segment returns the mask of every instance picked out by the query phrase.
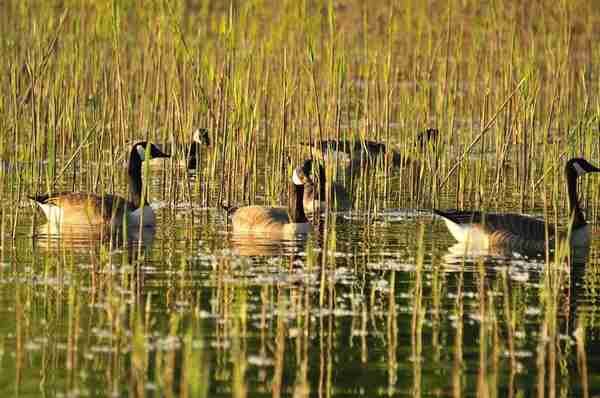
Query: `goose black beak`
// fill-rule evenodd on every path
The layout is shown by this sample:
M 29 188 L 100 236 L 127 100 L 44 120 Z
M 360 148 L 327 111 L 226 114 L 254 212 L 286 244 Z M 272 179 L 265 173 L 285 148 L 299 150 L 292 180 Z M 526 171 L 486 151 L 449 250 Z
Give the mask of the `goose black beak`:
M 151 154 L 152 158 L 167 158 L 171 155 L 163 152 L 155 146 L 154 145 L 151 149 Z

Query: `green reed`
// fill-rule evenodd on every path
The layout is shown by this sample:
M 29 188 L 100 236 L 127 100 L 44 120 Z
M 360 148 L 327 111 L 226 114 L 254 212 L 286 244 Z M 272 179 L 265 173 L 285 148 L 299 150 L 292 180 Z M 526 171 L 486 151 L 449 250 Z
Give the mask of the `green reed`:
M 474 114 L 487 124 L 494 109 L 502 111 L 491 132 L 482 137 L 482 148 L 496 148 L 496 162 L 484 165 L 497 173 L 501 181 L 502 166 L 509 155 L 516 156 L 521 208 L 533 206 L 535 194 L 528 189 L 538 160 L 533 157 L 538 125 L 550 131 L 558 115 L 565 115 L 567 124 L 573 112 L 561 91 L 566 85 L 578 82 L 567 74 L 564 58 L 569 54 L 567 38 L 548 38 L 559 43 L 558 51 L 545 62 L 556 62 L 556 84 L 542 84 L 542 75 L 531 79 L 531 87 L 505 109 L 497 107 L 502 93 L 512 89 L 516 78 L 531 71 L 552 70 L 517 46 L 522 33 L 515 27 L 509 30 L 507 46 L 494 40 L 484 49 L 485 33 L 480 36 L 463 27 L 453 27 L 461 11 L 450 7 L 440 18 L 447 31 L 427 31 L 419 11 L 407 14 L 404 23 L 408 26 L 417 19 L 416 37 L 396 38 L 401 22 L 393 7 L 384 7 L 381 15 L 374 11 L 362 8 L 362 31 L 351 34 L 338 34 L 342 27 L 334 6 L 330 2 L 326 22 L 300 5 L 288 18 L 303 16 L 305 33 L 310 36 L 307 59 L 286 50 L 307 48 L 301 39 L 289 44 L 280 31 L 261 46 L 250 39 L 262 29 L 254 19 L 268 16 L 250 4 L 241 8 L 224 8 L 217 19 L 216 40 L 196 48 L 202 36 L 186 36 L 186 29 L 193 29 L 184 7 L 149 7 L 140 18 L 142 28 L 133 29 L 133 35 L 143 43 L 137 49 L 123 38 L 131 23 L 126 26 L 128 5 L 112 5 L 109 27 L 101 17 L 96 33 L 110 38 L 102 53 L 112 52 L 116 57 L 106 66 L 93 57 L 88 71 L 81 62 L 75 63 L 75 84 L 82 80 L 88 85 L 108 84 L 101 96 L 104 113 L 101 117 L 121 143 L 151 126 L 159 124 L 167 127 L 159 131 L 182 130 L 182 120 L 198 118 L 190 113 L 199 108 L 212 116 L 218 132 L 228 134 L 224 146 L 241 141 L 243 151 L 253 152 L 252 135 L 269 147 L 292 125 L 314 140 L 325 133 L 342 137 L 350 132 L 342 131 L 341 124 L 358 126 L 360 137 L 367 136 L 394 141 L 406 139 L 407 131 L 390 131 L 390 121 L 407 122 L 409 128 L 428 113 L 441 112 L 440 125 L 449 137 L 472 142 L 473 134 L 480 134 L 476 126 L 455 138 L 451 120 L 457 114 Z M 31 88 L 38 101 L 32 104 L 31 125 L 59 123 L 64 154 L 72 147 L 65 138 L 87 124 L 87 111 L 81 117 L 75 114 L 78 86 L 69 87 L 66 98 L 58 97 L 60 86 L 44 85 L 43 78 L 51 67 L 58 71 L 59 81 L 66 78 L 68 55 L 58 52 L 55 45 L 58 36 L 69 40 L 64 14 L 59 14 L 53 31 L 38 42 L 39 56 L 33 68 Z M 236 158 L 241 151 L 229 150 L 221 164 L 221 170 L 232 170 L 223 185 L 241 187 L 241 200 L 248 200 L 247 179 L 251 179 L 255 192 L 260 175 L 251 157 Z M 400 89 L 394 85 L 408 62 L 394 57 L 397 49 L 415 43 L 410 58 L 430 60 L 431 64 L 414 63 L 410 75 L 426 87 L 425 93 Z M 473 193 L 471 199 L 482 200 L 480 188 L 488 179 L 479 162 L 477 168 L 469 168 L 459 186 Z M 382 194 L 384 201 L 392 192 L 387 177 L 379 184 L 365 186 L 363 190 L 379 194 L 364 196 L 358 207 L 371 209 Z M 280 103 L 297 102 L 302 98 L 310 98 L 303 111 L 284 122 L 273 116 Z M 289 100 L 277 96 L 275 76 L 288 80 L 296 73 L 297 89 Z M 44 150 L 36 150 L 33 157 L 49 159 L 47 170 L 51 172 L 55 138 L 51 135 L 37 142 Z M 372 41 L 368 31 L 374 19 L 380 16 L 388 22 L 383 41 Z M 280 49 L 291 55 L 290 63 L 300 66 L 276 74 L 277 62 L 270 64 Z M 507 65 L 475 64 L 476 58 L 508 54 L 516 61 Z M 353 35 L 363 36 L 360 62 L 347 56 Z M 273 127 L 256 135 L 258 127 L 263 120 L 272 120 Z M 54 109 L 64 107 L 67 113 L 61 121 L 54 121 Z M 79 25 L 74 25 L 72 34 L 81 34 L 90 42 L 89 33 Z M 551 103 L 539 103 L 535 98 L 546 92 L 551 93 Z M 267 189 L 275 193 L 283 178 L 270 181 Z M 352 78 L 365 80 L 365 88 L 358 91 L 352 83 Z M 185 72 L 196 70 L 197 82 L 184 80 Z M 473 46 L 466 47 L 463 35 L 476 38 Z M 105 82 L 87 78 L 89 74 L 112 78 Z M 84 48 L 79 45 L 73 59 L 80 59 Z M 209 24 L 199 24 L 203 34 L 210 33 Z M 508 6 L 501 13 L 510 15 L 518 11 Z M 442 171 L 450 158 L 442 152 Z M 265 158 L 266 165 L 278 161 L 274 156 Z M 45 188 L 51 189 L 51 176 L 47 174 Z M 52 98 L 45 111 L 42 97 Z M 438 65 L 433 58 L 436 54 L 444 55 Z M 209 93 L 217 98 L 206 106 Z M 155 43 L 149 40 L 151 32 L 159 39 Z M 413 100 L 392 101 L 397 97 L 408 98 L 412 96 Z M 86 159 L 94 159 L 96 153 L 87 153 Z M 450 54 L 464 61 L 464 65 L 451 58 Z M 153 17 L 157 18 L 157 25 L 148 24 Z M 306 129 L 306 121 L 318 128 Z M 51 15 L 53 10 L 42 8 L 43 12 Z M 437 78 L 445 83 L 432 85 Z M 271 152 L 281 154 L 281 146 Z M 130 52 L 133 62 L 125 61 Z M 210 64 L 222 57 L 222 63 Z M 194 65 L 198 56 L 202 65 Z M 463 97 L 474 98 L 468 104 Z M 471 170 L 479 170 L 479 174 L 471 175 Z M 83 189 L 90 181 L 81 181 Z M 564 7 L 560 12 L 569 15 Z
M 150 3 L 101 1 L 90 3 L 7 2 L 0 6 L 1 66 L 7 73 L 0 74 L 0 153 L 15 170 L 0 171 L 2 253 L 8 252 L 7 241 L 28 220 L 25 195 L 63 189 L 126 194 L 126 173 L 122 166 L 132 142 L 148 139 L 160 143 L 186 144 L 195 126 L 210 128 L 212 145 L 203 152 L 203 167 L 193 180 L 176 163 L 186 154 L 180 147 L 174 150 L 174 158 L 145 182 L 156 181 L 150 199 L 165 200 L 165 251 L 180 249 L 170 235 L 178 221 L 175 206 L 183 202 L 215 208 L 225 201 L 233 205 L 251 203 L 282 204 L 293 168 L 309 154 L 297 145 L 326 138 L 382 140 L 421 164 L 393 172 L 384 159 L 366 174 L 354 169 L 348 180 L 337 165 L 328 169 L 328 174 L 351 189 L 355 210 L 373 221 L 382 208 L 475 207 L 486 210 L 541 211 L 556 227 L 567 223 L 563 162 L 571 156 L 598 157 L 597 133 L 598 113 L 596 72 L 597 48 L 594 32 L 598 14 L 588 2 L 493 3 L 482 10 L 470 2 L 456 3 L 432 11 L 417 1 L 404 2 L 402 8 L 387 2 L 337 4 L 286 1 L 277 4 L 255 1 L 226 4 L 206 2 Z M 96 336 L 78 336 L 78 324 L 95 321 L 114 335 L 107 345 L 118 352 L 131 347 L 132 395 L 145 396 L 145 383 L 151 378 L 165 396 L 173 393 L 172 352 L 151 353 L 147 345 L 154 324 L 150 312 L 161 305 L 148 298 L 146 313 L 138 315 L 144 274 L 127 268 L 128 261 L 105 252 L 92 261 L 95 271 L 123 265 L 122 275 L 95 273 L 93 298 L 107 307 L 92 321 L 76 284 L 53 294 L 49 287 L 45 306 L 52 317 L 68 316 L 69 363 L 76 371 L 75 348 L 96 340 Z M 330 278 L 336 267 L 336 227 L 328 223 L 320 259 L 309 241 L 307 270 L 321 273 L 317 299 L 305 288 L 296 293 L 279 286 L 264 294 L 265 308 L 290 306 L 299 316 L 290 324 L 280 315 L 270 323 L 276 333 L 264 337 L 275 349 L 274 391 L 280 391 L 290 325 L 297 330 L 293 351 L 297 365 L 295 390 L 300 396 L 312 393 L 307 375 L 318 371 L 321 389 L 332 387 L 334 317 L 309 318 L 313 308 L 335 310 L 339 286 Z M 170 337 L 183 335 L 189 396 L 207 395 L 208 372 L 233 376 L 233 393 L 240 396 L 247 394 L 246 297 L 251 288 L 226 282 L 237 273 L 234 261 L 219 259 L 214 271 L 214 306 L 227 322 L 216 331 L 221 343 L 232 342 L 233 349 L 216 348 L 215 369 L 204 369 L 192 346 L 197 339 L 204 343 L 198 329 L 173 315 L 167 328 Z M 482 395 L 495 385 L 500 354 L 493 347 L 508 347 L 511 368 L 516 368 L 517 331 L 524 322 L 519 302 L 509 301 L 509 278 L 502 276 L 503 305 L 489 298 L 485 267 L 481 264 L 479 277 L 481 366 L 476 378 Z M 432 303 L 424 301 L 424 248 L 420 245 L 413 288 L 411 341 L 414 353 L 413 379 L 423 381 L 424 320 L 432 321 L 434 345 L 443 346 L 439 312 L 446 282 L 436 267 L 431 275 Z M 538 381 L 544 385 L 546 370 L 556 380 L 552 364 L 561 359 L 556 319 L 564 276 L 551 268 L 543 277 L 544 324 L 540 327 Z M 391 274 L 384 341 L 389 352 L 389 385 L 396 385 L 398 333 L 394 298 L 400 287 L 400 273 Z M 361 314 L 354 327 L 360 332 L 357 345 L 363 362 L 370 361 L 366 333 L 377 321 L 378 295 L 369 302 L 353 304 Z M 453 338 L 453 386 L 456 397 L 465 391 L 463 322 L 459 321 Z M 17 287 L 18 352 L 22 355 L 31 308 L 34 286 Z M 190 301 L 185 272 L 194 268 L 184 261 L 164 267 L 183 276 L 172 281 L 166 302 Z M 116 394 L 127 370 L 117 354 L 96 359 L 95 364 L 104 368 Z M 600 192 L 594 177 L 582 182 L 581 194 L 591 217 L 597 217 Z M 439 128 L 442 138 L 423 153 L 414 147 L 415 133 L 430 126 Z M 59 277 L 74 270 L 72 261 L 65 264 L 44 263 L 44 278 Z M 463 276 L 461 272 L 453 311 L 460 320 L 465 313 Z M 319 323 L 320 364 L 313 364 L 307 351 Z M 186 229 L 200 236 L 211 220 L 203 215 Z M 66 296 L 67 315 L 57 309 L 61 294 Z M 124 316 L 130 305 L 124 292 L 135 292 L 131 314 Z M 568 256 L 560 250 L 554 266 L 560 267 Z M 375 235 L 369 228 L 361 238 L 368 242 Z M 363 263 L 355 262 L 355 270 L 364 277 Z M 423 384 L 415 383 L 414 394 L 422 393 Z M 499 332 L 500 316 L 508 328 Z M 577 349 L 586 342 L 578 336 Z

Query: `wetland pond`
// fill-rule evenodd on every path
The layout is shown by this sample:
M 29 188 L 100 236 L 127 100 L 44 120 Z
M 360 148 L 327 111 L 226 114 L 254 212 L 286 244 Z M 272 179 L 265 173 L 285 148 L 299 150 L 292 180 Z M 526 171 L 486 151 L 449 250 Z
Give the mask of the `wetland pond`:
M 424 1 L 418 0 L 236 1 L 22 1 L 0 2 L 0 398 L 158 397 L 288 397 L 292 398 L 409 397 L 600 397 L 600 175 L 580 178 L 579 192 L 593 238 L 585 259 L 537 258 L 487 253 L 465 255 L 432 209 L 522 213 L 548 219 L 548 224 L 584 226 L 578 210 L 570 223 L 567 214 L 576 190 L 564 182 L 592 171 L 580 162 L 566 169 L 567 159 L 581 157 L 600 167 L 600 1 Z M 363 176 L 336 174 L 352 196 L 353 210 L 327 213 L 316 231 L 287 241 L 234 236 L 224 207 L 283 204 L 295 168 L 319 151 L 333 162 L 377 166 Z M 46 202 L 50 192 L 77 191 L 128 196 L 127 175 L 133 181 L 130 199 L 138 205 L 147 199 L 156 211 L 156 226 L 115 245 L 103 234 L 48 235 L 42 213 L 27 196 Z M 314 181 L 300 179 L 294 195 L 296 220 L 306 221 L 299 194 Z M 328 140 L 343 140 L 352 156 L 333 156 Z M 153 168 L 148 157 L 157 157 L 148 140 L 172 156 Z
M 23 202 L 13 241 L 8 226 L 4 225 L 0 282 L 1 313 L 0 318 L 0 385 L 3 396 L 25 397 L 168 396 L 334 397 L 419 396 L 590 396 L 600 393 L 597 309 L 599 239 L 594 239 L 587 263 L 570 268 L 563 262 L 494 257 L 465 257 L 452 253 L 454 242 L 443 224 L 427 210 L 389 208 L 369 213 L 338 211 L 324 232 L 293 241 L 269 241 L 232 236 L 223 209 L 187 203 L 165 204 L 156 191 L 152 193 L 158 216 L 157 228 L 146 244 L 145 255 L 129 261 L 139 248 L 112 250 L 100 241 L 32 238 L 34 213 L 30 205 Z

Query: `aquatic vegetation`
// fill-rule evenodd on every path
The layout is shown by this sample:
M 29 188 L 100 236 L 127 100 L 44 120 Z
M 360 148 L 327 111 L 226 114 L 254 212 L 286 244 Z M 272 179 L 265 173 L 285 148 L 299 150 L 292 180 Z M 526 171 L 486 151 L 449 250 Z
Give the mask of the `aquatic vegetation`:
M 592 179 L 579 182 L 580 201 L 592 228 L 590 251 L 584 264 L 576 263 L 566 248 L 531 259 L 489 252 L 466 256 L 452 251 L 452 238 L 430 210 L 435 207 L 532 214 L 554 225 L 568 225 L 567 191 L 561 171 L 570 157 L 598 160 L 600 10 L 588 0 L 520 2 L 323 1 L 149 2 L 103 1 L 9 1 L 0 3 L 0 218 L 0 298 L 3 302 L 0 331 L 0 390 L 12 396 L 346 396 L 592 396 L 600 393 L 594 347 L 598 341 L 599 244 L 595 223 L 600 207 L 600 187 Z M 27 203 L 27 195 L 60 191 L 126 194 L 128 179 L 121 149 L 141 140 L 172 145 L 171 158 L 142 173 L 156 214 L 156 230 L 149 242 L 141 239 L 115 246 L 94 238 L 39 239 L 40 214 Z M 311 234 L 302 239 L 261 241 L 233 237 L 220 203 L 238 206 L 285 204 L 290 174 L 311 152 L 305 145 L 334 140 L 352 142 L 378 141 L 411 164 L 394 161 L 394 156 L 376 156 L 369 168 L 344 170 L 334 157 L 328 166 L 323 200 L 332 202 L 332 184 L 343 186 L 352 199 L 350 211 L 328 206 Z M 210 132 L 194 172 L 180 166 L 189 153 L 190 133 L 199 128 Z M 421 143 L 417 134 L 432 126 L 440 132 L 435 142 Z

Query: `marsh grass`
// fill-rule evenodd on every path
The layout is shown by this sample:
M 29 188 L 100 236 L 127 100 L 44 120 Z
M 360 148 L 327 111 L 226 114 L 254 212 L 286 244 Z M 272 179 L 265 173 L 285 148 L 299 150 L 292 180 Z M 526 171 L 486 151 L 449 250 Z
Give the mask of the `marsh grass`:
M 399 392 L 405 375 L 415 396 L 433 394 L 429 364 L 451 363 L 447 386 L 456 397 L 469 393 L 490 397 L 503 388 L 532 392 L 518 383 L 524 360 L 518 352 L 535 347 L 536 360 L 529 360 L 539 396 L 569 395 L 563 364 L 572 359 L 560 334 L 568 252 L 558 246 L 540 276 L 540 288 L 511 283 L 507 270 L 497 275 L 483 260 L 474 265 L 464 261 L 457 273 L 446 272 L 440 260 L 427 252 L 433 227 L 418 225 L 412 238 L 399 241 L 414 253 L 414 270 L 371 271 L 365 264 L 382 260 L 372 247 L 381 239 L 375 226 L 384 208 L 471 208 L 539 214 L 556 226 L 568 224 L 563 164 L 572 155 L 598 160 L 598 11 L 592 1 L 472 3 L 368 2 L 245 1 L 241 2 L 5 2 L 0 5 L 0 137 L 0 246 L 3 280 L 16 280 L 11 300 L 15 315 L 13 337 L 0 337 L 0 358 L 14 345 L 12 375 L 25 390 L 28 378 L 64 391 L 139 396 L 210 396 L 221 387 L 228 395 L 251 396 L 259 387 L 275 396 L 330 396 L 341 390 L 337 368 L 347 359 L 366 367 L 373 362 L 385 369 L 386 379 L 365 387 L 366 393 Z M 322 219 L 324 233 L 307 242 L 305 258 L 284 260 L 288 274 L 294 275 L 295 260 L 304 262 L 300 282 L 253 285 L 251 260 L 240 262 L 229 255 L 193 260 L 207 248 L 196 242 L 218 236 L 218 217 L 203 211 L 227 204 L 283 204 L 292 170 L 308 155 L 298 144 L 327 138 L 381 140 L 421 163 L 396 170 L 383 158 L 368 172 L 342 173 L 338 164 L 328 167 L 328 177 L 346 185 L 353 195 L 353 209 L 367 224 L 359 237 L 364 247 L 346 247 L 337 234 L 345 225 L 327 213 Z M 126 174 L 122 165 L 125 148 L 139 140 L 176 144 L 173 158 L 144 178 L 150 200 L 163 204 L 157 251 L 133 260 L 120 251 L 60 245 L 42 250 L 18 239 L 24 228 L 33 232 L 41 217 L 27 205 L 26 195 L 63 190 L 126 194 Z M 209 128 L 212 145 L 202 153 L 202 167 L 194 176 L 176 165 L 195 126 Z M 583 396 L 591 385 L 586 335 L 598 326 L 595 319 L 581 319 L 574 339 Z M 598 218 L 599 186 L 593 177 L 581 182 L 580 194 L 590 220 Z M 414 144 L 417 131 L 437 126 L 442 138 L 421 152 Z M 531 302 L 541 308 L 534 334 L 526 326 L 526 306 Z M 335 276 L 345 264 L 356 277 L 348 290 Z M 260 357 L 274 359 L 258 371 L 251 361 L 259 334 Z M 31 344 L 38 329 L 65 345 Z M 592 296 L 597 288 L 597 270 L 588 269 L 586 290 Z M 33 270 L 20 270 L 18 258 L 32 258 Z M 347 323 L 335 315 L 337 310 L 352 312 Z M 351 260 L 335 256 L 344 250 L 353 255 Z M 35 376 L 29 364 L 41 362 Z
M 489 16 L 477 17 L 469 8 L 451 7 L 442 10 L 437 24 L 427 24 L 428 14 L 412 3 L 403 12 L 390 5 L 377 9 L 340 7 L 328 1 L 321 16 L 307 5 L 288 3 L 277 9 L 262 8 L 251 2 L 235 7 L 202 7 L 189 4 L 157 5 L 141 10 L 132 4 L 101 3 L 63 10 L 40 4 L 31 11 L 7 4 L 6 14 L 17 16 L 4 30 L 5 67 L 13 72 L 4 76 L 6 114 L 2 152 L 14 154 L 8 162 L 44 160 L 43 170 L 34 166 L 25 190 L 50 191 L 63 184 L 84 190 L 92 185 L 101 192 L 122 184 L 122 176 L 110 172 L 110 181 L 103 180 L 111 161 L 91 175 L 86 165 L 100 161 L 98 148 L 121 146 L 138 138 L 184 144 L 193 124 L 209 127 L 215 140 L 203 173 L 206 182 L 177 186 L 174 182 L 189 179 L 174 168 L 165 171 L 171 177 L 167 196 L 173 201 L 182 195 L 191 201 L 201 194 L 202 202 L 210 206 L 224 200 L 232 202 L 279 201 L 288 162 L 297 163 L 305 154 L 290 150 L 298 140 L 310 142 L 329 137 L 352 139 L 371 138 L 399 144 L 404 150 L 418 156 L 410 146 L 418 129 L 430 126 L 440 127 L 443 137 L 418 180 L 427 191 L 410 185 L 414 178 L 404 172 L 399 179 L 362 179 L 355 188 L 355 209 L 373 210 L 391 206 L 432 205 L 447 197 L 456 197 L 456 205 L 494 203 L 511 172 L 517 187 L 521 211 L 539 204 L 536 184 L 546 158 L 565 153 L 595 155 L 590 133 L 596 127 L 589 67 L 580 72 L 568 68 L 573 58 L 592 61 L 586 47 L 593 16 L 577 21 L 577 33 L 568 31 L 574 5 L 563 5 L 539 25 L 558 22 L 562 28 L 540 37 L 514 23 L 501 30 L 495 15 L 523 17 L 543 10 L 542 5 L 491 7 Z M 73 172 L 57 173 L 56 162 L 75 156 L 67 165 Z M 484 159 L 469 161 L 472 152 L 491 154 Z M 495 28 L 487 30 L 474 28 L 487 19 Z M 380 163 L 380 175 L 389 175 L 388 164 Z M 375 20 L 387 21 L 384 29 L 375 28 Z M 405 186 L 412 186 L 407 195 L 397 195 Z M 533 54 L 526 42 L 542 50 Z M 510 63 L 491 62 L 509 56 Z M 493 192 L 483 188 L 495 181 Z M 460 158 L 453 150 L 463 147 Z

